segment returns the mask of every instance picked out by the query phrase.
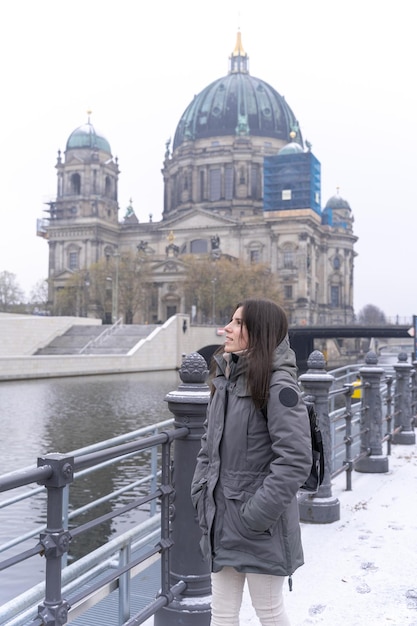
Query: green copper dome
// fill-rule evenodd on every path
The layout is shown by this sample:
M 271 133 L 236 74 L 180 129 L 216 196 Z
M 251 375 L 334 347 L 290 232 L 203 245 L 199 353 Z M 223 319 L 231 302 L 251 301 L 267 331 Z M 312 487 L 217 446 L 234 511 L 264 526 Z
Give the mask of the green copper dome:
M 293 127 L 298 126 L 295 116 L 283 97 L 272 87 L 262 80 L 251 76 L 248 69 L 248 57 L 242 46 L 239 31 L 235 48 L 230 58 L 230 69 L 228 75 L 213 82 L 197 95 L 185 110 L 176 129 L 173 145 L 174 150 L 186 141 L 194 141 L 199 139 L 229 135 L 262 136 L 268 138 L 276 138 L 287 141 Z M 302 145 L 301 133 L 297 137 Z
M 102 150 L 110 154 L 111 154 L 110 144 L 101 134 L 97 133 L 92 124 L 89 122 L 79 127 L 72 132 L 67 141 L 66 150 L 73 149 L 87 148 L 92 149 Z

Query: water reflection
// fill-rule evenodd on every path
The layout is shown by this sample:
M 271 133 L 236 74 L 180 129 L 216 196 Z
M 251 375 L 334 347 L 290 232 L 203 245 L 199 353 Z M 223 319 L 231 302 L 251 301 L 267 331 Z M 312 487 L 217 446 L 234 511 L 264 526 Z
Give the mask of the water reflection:
M 36 463 L 37 457 L 52 452 L 68 452 L 172 417 L 164 400 L 166 394 L 178 387 L 179 379 L 177 372 L 144 373 L 0 383 L 0 475 Z M 70 511 L 83 506 L 93 499 L 103 496 L 144 475 L 144 462 L 135 457 L 109 465 L 99 471 L 79 477 L 70 489 Z M 37 524 L 45 524 L 45 492 L 0 512 L 0 543 L 3 544 Z M 0 571 L 0 602 L 4 602 L 42 579 L 45 560 L 34 556 L 29 562 L 18 567 L 11 580 L 10 573 Z M 133 524 L 139 513 L 127 513 L 118 523 L 107 521 L 84 536 L 77 537 L 71 542 L 70 559 L 75 559 L 108 540 L 117 530 L 117 525 Z M 111 512 L 113 505 L 109 502 L 102 502 L 94 511 L 87 512 L 75 520 L 76 526 L 98 516 Z M 138 496 L 138 490 L 124 494 L 118 505 L 124 504 Z M 20 548 L 0 556 L 1 560 L 20 550 Z M 11 494 L 0 494 L 1 501 L 9 498 Z M 26 547 L 32 547 L 37 539 L 32 539 Z

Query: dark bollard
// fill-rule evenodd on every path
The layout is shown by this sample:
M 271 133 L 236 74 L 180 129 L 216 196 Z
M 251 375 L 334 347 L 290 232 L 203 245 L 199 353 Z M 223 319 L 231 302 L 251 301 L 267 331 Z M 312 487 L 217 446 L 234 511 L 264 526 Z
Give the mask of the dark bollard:
M 323 482 L 316 495 L 311 495 L 300 499 L 299 504 L 300 520 L 304 522 L 317 523 L 331 523 L 340 519 L 340 503 L 338 499 L 332 496 L 331 483 L 331 461 L 332 449 L 329 412 L 329 390 L 335 378 L 325 371 L 325 360 L 323 354 L 316 350 L 311 353 L 307 361 L 308 371 L 299 378 L 306 396 L 312 396 L 314 400 L 319 422 L 320 429 L 322 433 L 325 462 L 325 469 Z
M 393 366 L 396 374 L 395 381 L 394 414 L 394 430 L 401 428 L 400 432 L 393 433 L 392 444 L 398 444 L 413 445 L 416 441 L 415 433 L 412 427 L 411 400 L 411 391 L 410 378 L 412 367 L 407 361 L 407 354 L 401 351 L 398 356 L 398 362 Z
M 199 353 L 192 353 L 184 358 L 179 374 L 182 381 L 177 390 L 169 393 L 165 399 L 168 403 L 169 410 L 174 414 L 176 428 L 187 426 L 190 432 L 186 438 L 176 440 L 174 446 L 173 481 L 175 488 L 175 498 L 172 503 L 171 526 L 173 545 L 171 549 L 170 568 L 170 581 L 171 587 L 181 581 L 186 582 L 186 588 L 180 595 L 176 596 L 170 604 L 157 612 L 154 617 L 154 626 L 209 626 L 211 618 L 211 596 L 210 569 L 208 562 L 204 560 L 199 547 L 201 533 L 190 497 L 191 482 L 195 468 L 196 458 L 200 448 L 200 440 L 204 430 L 204 424 L 209 396 L 209 386 L 205 383 L 208 373 L 205 359 Z
M 375 352 L 369 351 L 365 358 L 365 366 L 361 367 L 359 371 L 363 382 L 363 388 L 360 425 L 361 423 L 361 439 L 360 452 L 369 454 L 361 458 L 355 463 L 354 469 L 359 472 L 368 473 L 383 473 L 388 472 L 389 466 L 388 461 L 388 457 L 383 455 L 382 448 L 382 440 L 383 436 L 382 427 L 383 422 L 382 413 L 382 403 L 380 391 L 381 378 L 384 373 L 384 369 L 378 366 L 378 360 Z

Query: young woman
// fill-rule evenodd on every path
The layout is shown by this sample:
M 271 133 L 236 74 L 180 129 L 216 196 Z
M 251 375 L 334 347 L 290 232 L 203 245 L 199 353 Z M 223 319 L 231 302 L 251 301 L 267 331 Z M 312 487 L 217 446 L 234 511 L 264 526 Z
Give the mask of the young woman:
M 215 355 L 216 372 L 212 381 L 212 393 L 207 412 L 206 428 L 192 484 L 192 498 L 203 534 L 201 544 L 203 553 L 211 561 L 212 581 L 212 613 L 211 626 L 238 626 L 244 584 L 247 580 L 252 603 L 262 626 L 289 626 L 289 621 L 284 610 L 282 592 L 284 579 L 303 564 L 303 558 L 296 493 L 310 473 L 312 456 L 308 413 L 298 388 L 295 356 L 289 345 L 287 317 L 282 308 L 267 299 L 247 299 L 238 305 L 229 324 L 225 328 L 225 341 L 222 354 Z

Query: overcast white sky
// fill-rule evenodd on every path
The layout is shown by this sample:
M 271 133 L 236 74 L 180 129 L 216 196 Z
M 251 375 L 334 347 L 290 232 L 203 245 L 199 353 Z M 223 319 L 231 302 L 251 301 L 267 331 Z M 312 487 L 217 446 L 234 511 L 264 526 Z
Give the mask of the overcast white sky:
M 47 243 L 35 235 L 36 218 L 44 216 L 45 202 L 56 196 L 56 158 L 58 149 L 64 150 L 70 132 L 87 121 L 87 109 L 93 110 L 91 122 L 108 140 L 120 166 L 119 201 L 121 219 L 131 197 L 139 221 L 161 218 L 163 191 L 161 168 L 167 139 L 173 136 L 180 116 L 195 94 L 228 71 L 228 58 L 234 47 L 237 29 L 241 28 L 243 45 L 250 57 L 250 73 L 268 82 L 285 97 L 299 121 L 303 137 L 313 144 L 313 152 L 322 164 L 322 206 L 340 188 L 340 195 L 350 203 L 355 219 L 354 229 L 358 238 L 355 271 L 355 312 L 371 302 L 390 316 L 406 317 L 417 313 L 415 232 L 417 225 L 416 154 L 417 132 L 417 89 L 415 83 L 416 44 L 414 4 L 411 0 L 314 0 L 275 2 L 268 0 L 211 0 L 210 4 L 188 0 L 145 2 L 138 0 L 73 0 L 66 4 L 55 0 L 13 0 L 0 5 L 0 36 L 1 80 L 0 121 L 2 197 L 0 241 L 0 270 L 12 271 L 27 294 L 37 281 L 47 277 Z

